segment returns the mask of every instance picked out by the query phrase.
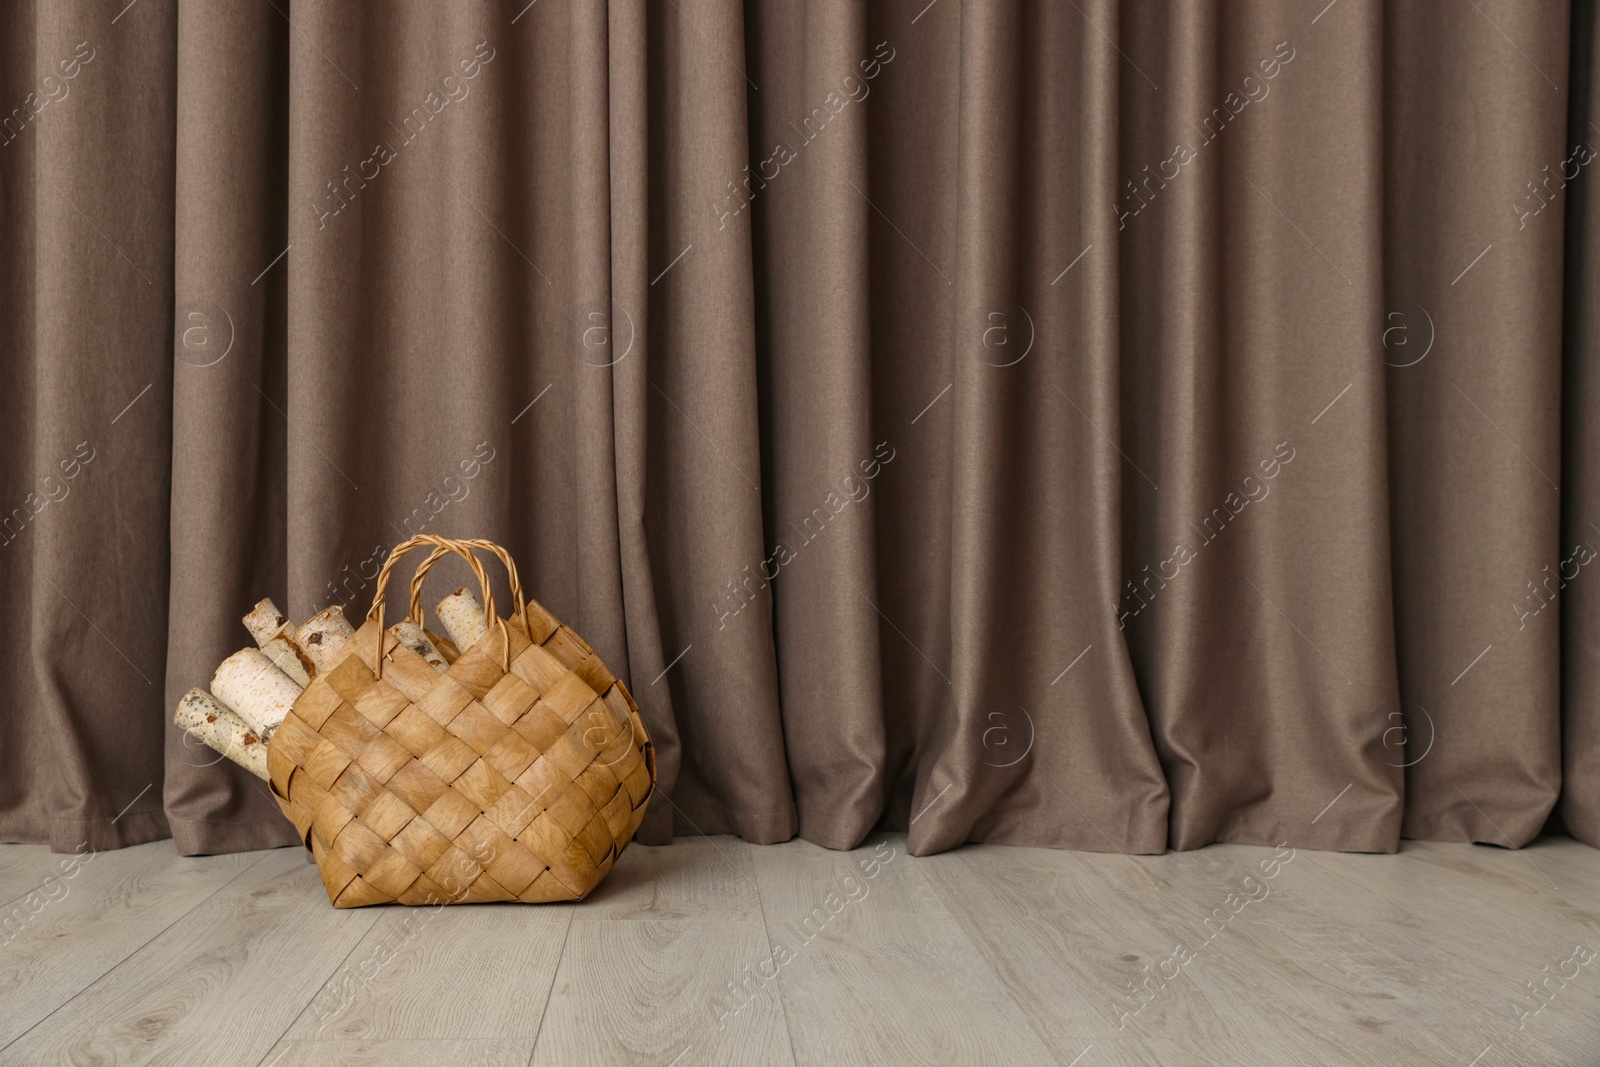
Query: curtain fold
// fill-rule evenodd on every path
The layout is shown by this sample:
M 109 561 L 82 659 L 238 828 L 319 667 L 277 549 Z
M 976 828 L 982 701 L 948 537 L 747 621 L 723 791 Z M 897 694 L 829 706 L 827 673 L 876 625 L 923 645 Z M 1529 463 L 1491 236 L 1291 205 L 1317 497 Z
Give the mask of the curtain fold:
M 1600 205 L 1582 180 L 1569 182 L 1564 230 L 1566 270 L 1563 289 L 1560 436 L 1562 479 L 1568 487 L 1560 508 L 1562 563 L 1557 563 L 1557 593 L 1563 595 L 1558 636 L 1560 651 L 1562 785 L 1558 816 L 1574 836 L 1600 848 L 1600 625 L 1600 602 L 1591 583 L 1579 584 L 1571 570 L 1600 535 L 1600 518 L 1594 515 L 1596 501 L 1600 501 L 1600 467 L 1595 464 L 1600 426 L 1593 414 L 1600 409 L 1600 304 L 1589 296 L 1596 284 L 1594 258 L 1600 244 Z M 1572 6 L 1566 146 L 1591 145 L 1600 113 L 1600 86 L 1596 80 L 1596 5 L 1582 2 Z M 1558 166 L 1560 178 L 1572 169 Z
M 262 784 L 170 727 L 171 708 L 247 637 L 236 621 L 263 595 L 301 619 L 334 602 L 359 619 L 389 549 L 417 532 L 492 538 L 512 549 L 529 592 L 580 632 L 634 691 L 657 746 L 661 791 L 640 838 L 712 832 L 851 848 L 877 826 L 906 831 L 917 854 L 976 840 L 1146 854 L 1225 841 L 1387 852 L 1404 837 L 1523 845 L 1548 828 L 1600 845 L 1595 432 L 1594 8 L 1590 3 L 979 2 L 975 0 L 614 0 L 608 4 L 125 0 L 63 8 L 28 0 L 0 10 L 0 645 L 12 653 L 0 739 L 0 838 L 102 848 L 169 836 L 186 855 L 294 843 Z
M 1519 221 L 1516 203 L 1544 204 L 1533 190 L 1593 133 L 1566 143 L 1568 28 L 1565 7 L 1506 6 L 1496 9 L 1433 12 L 1424 6 L 1391 9 L 1384 30 L 1389 81 L 1385 229 L 1402 226 L 1409 239 L 1386 241 L 1386 309 L 1415 342 L 1435 339 L 1425 360 L 1415 363 L 1410 345 L 1388 361 L 1405 365 L 1387 371 L 1397 644 L 1403 707 L 1426 711 L 1437 738 L 1433 754 L 1407 769 L 1406 835 L 1521 843 L 1538 832 L 1560 791 L 1560 623 L 1559 580 L 1543 585 L 1575 548 L 1558 537 L 1562 502 L 1589 512 L 1595 500 L 1564 479 L 1559 460 L 1563 241 L 1559 174 L 1542 195 L 1559 199 L 1551 212 Z M 1416 33 L 1426 24 L 1443 47 L 1425 46 Z M 1594 691 L 1568 695 L 1593 708 Z M 1595 826 L 1574 830 L 1594 841 Z M 1471 168 L 1448 165 L 1467 154 Z

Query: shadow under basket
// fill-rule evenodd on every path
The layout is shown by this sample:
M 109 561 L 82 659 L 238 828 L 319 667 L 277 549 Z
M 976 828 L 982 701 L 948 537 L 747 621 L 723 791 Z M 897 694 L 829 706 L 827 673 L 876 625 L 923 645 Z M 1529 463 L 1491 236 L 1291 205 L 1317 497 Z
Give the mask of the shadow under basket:
M 506 550 L 485 541 L 455 541 L 423 534 L 396 547 L 380 573 L 372 610 L 336 666 L 312 679 L 268 742 L 268 766 L 272 793 L 312 854 L 331 902 L 341 908 L 396 902 L 408 905 L 505 901 L 542 902 L 581 900 L 604 878 L 644 818 L 656 781 L 655 754 L 634 700 L 582 638 L 524 595 Z M 428 569 L 445 554 L 462 555 L 482 583 L 488 630 L 440 673 L 383 627 L 384 599 L 390 572 L 401 555 L 424 544 L 435 548 L 412 580 L 411 619 L 421 625 L 420 588 Z M 488 550 L 506 564 L 514 606 L 508 618 L 496 616 L 489 581 L 473 549 Z M 448 659 L 454 646 L 436 639 Z

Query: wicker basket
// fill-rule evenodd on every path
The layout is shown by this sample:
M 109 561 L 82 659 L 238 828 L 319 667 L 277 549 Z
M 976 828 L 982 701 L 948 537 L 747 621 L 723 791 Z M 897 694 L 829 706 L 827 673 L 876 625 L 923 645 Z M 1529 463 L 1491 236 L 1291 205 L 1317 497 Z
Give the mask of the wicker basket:
M 656 780 L 655 754 L 632 697 L 580 637 L 523 594 L 514 565 L 505 550 L 485 540 L 456 541 L 422 534 L 396 547 L 379 574 L 372 608 L 338 665 L 312 679 L 268 744 L 271 790 L 314 858 L 331 902 L 338 908 L 395 902 L 411 905 L 500 901 L 546 902 L 583 899 L 605 876 L 640 824 Z M 421 624 L 421 584 L 433 564 L 450 553 L 464 557 L 482 586 L 488 631 L 473 647 L 460 650 L 436 638 L 451 666 L 441 675 L 383 628 L 385 597 L 392 570 L 404 553 L 426 544 L 435 550 L 417 569 L 411 585 L 410 618 Z M 497 616 L 489 580 L 474 549 L 497 555 L 507 570 L 514 605 L 509 619 Z

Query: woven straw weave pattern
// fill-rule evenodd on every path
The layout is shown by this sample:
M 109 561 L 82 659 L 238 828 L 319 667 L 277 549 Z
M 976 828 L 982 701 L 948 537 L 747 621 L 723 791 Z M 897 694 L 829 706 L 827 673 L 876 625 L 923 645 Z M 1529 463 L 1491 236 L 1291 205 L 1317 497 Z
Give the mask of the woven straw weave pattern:
M 577 900 L 603 879 L 637 830 L 656 782 L 654 751 L 631 696 L 580 637 L 531 600 L 524 610 L 489 631 L 441 674 L 386 632 L 381 669 L 376 660 L 380 619 L 368 619 L 347 646 L 351 651 L 335 668 L 311 680 L 269 742 L 268 765 L 273 793 L 311 851 L 332 904 L 340 908 L 392 902 L 412 905 L 457 902 Z

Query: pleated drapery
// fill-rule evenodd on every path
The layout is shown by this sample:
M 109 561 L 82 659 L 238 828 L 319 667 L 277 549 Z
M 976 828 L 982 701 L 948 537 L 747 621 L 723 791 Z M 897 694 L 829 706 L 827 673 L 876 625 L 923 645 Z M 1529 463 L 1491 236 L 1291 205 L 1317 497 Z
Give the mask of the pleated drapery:
M 263 595 L 301 619 L 335 601 L 358 618 L 389 548 L 417 532 L 492 538 L 510 547 L 531 593 L 582 634 L 635 692 L 657 746 L 662 790 L 641 839 L 705 832 L 851 848 L 876 826 L 908 831 L 917 854 L 976 840 L 1141 854 L 1226 841 L 1384 852 L 1406 837 L 1521 845 L 1549 828 L 1600 845 L 1600 439 L 1599 213 L 1588 190 L 1597 137 L 1593 4 L 1479 3 L 736 0 L 360 4 L 315 0 L 24 2 L 0 6 L 0 533 L 0 838 L 102 849 L 171 835 L 185 854 L 288 845 L 295 835 L 259 783 L 169 725 L 176 699 L 248 639 L 238 619 Z

